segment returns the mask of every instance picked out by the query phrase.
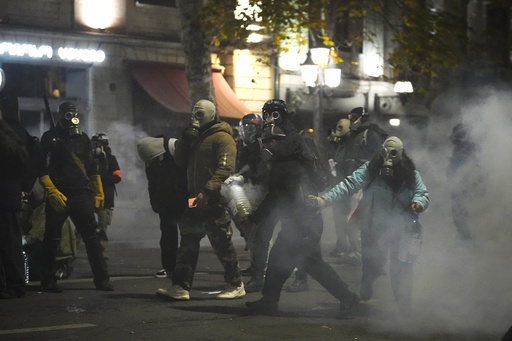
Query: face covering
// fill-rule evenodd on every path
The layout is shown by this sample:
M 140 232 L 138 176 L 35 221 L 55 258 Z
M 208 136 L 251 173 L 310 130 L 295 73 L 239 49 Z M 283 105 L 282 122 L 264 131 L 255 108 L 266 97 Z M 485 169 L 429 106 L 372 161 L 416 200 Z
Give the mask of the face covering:
M 62 127 L 68 131 L 69 135 L 73 137 L 81 134 L 81 132 L 78 126 L 79 123 L 78 112 L 69 111 L 62 114 L 62 115 L 59 121 L 59 122 Z
M 383 165 L 380 171 L 380 175 L 384 178 L 391 178 L 394 176 L 393 167 L 399 163 L 402 158 L 403 152 L 403 143 L 399 138 L 395 137 L 390 137 L 384 141 L 383 146 L 381 151 L 381 155 L 384 160 Z
M 211 101 L 205 100 L 199 100 L 194 106 L 192 116 L 192 125 L 198 127 L 202 127 L 211 122 L 215 119 L 216 110 L 214 105 Z

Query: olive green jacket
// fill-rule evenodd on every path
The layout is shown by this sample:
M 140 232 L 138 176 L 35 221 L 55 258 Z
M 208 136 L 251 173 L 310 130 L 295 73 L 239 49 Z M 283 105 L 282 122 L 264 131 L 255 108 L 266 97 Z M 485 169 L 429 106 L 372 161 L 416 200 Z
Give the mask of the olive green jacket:
M 196 197 L 201 191 L 210 197 L 210 204 L 214 204 L 220 200 L 220 189 L 223 182 L 234 173 L 236 158 L 236 145 L 232 135 L 232 128 L 225 122 L 221 121 L 216 123 L 209 127 L 200 134 L 198 141 L 194 142 L 189 150 L 180 143 L 176 149 L 176 159 L 179 164 L 187 165 L 187 180 L 190 197 Z

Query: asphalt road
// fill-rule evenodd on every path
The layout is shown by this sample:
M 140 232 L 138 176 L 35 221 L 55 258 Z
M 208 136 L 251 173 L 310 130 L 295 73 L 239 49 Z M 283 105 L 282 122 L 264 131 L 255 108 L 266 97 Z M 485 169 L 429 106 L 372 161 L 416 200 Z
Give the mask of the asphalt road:
M 156 288 L 170 286 L 170 279 L 158 279 L 153 276 L 159 268 L 159 249 L 155 247 L 134 248 L 131 244 L 110 244 L 109 261 L 109 270 L 115 285 L 115 292 L 102 292 L 95 290 L 83 246 L 81 248 L 75 271 L 70 278 L 59 282 L 65 292 L 57 294 L 42 293 L 37 282 L 29 282 L 26 297 L 22 299 L 0 301 L 0 340 L 81 340 L 85 341 L 100 340 L 466 340 L 499 340 L 502 334 L 487 334 L 469 335 L 460 331 L 452 333 L 422 330 L 413 318 L 400 318 L 396 313 L 387 279 L 382 281 L 376 289 L 375 298 L 365 303 L 361 303 L 351 317 L 341 320 L 336 318 L 339 303 L 314 281 L 310 279 L 310 288 L 307 292 L 297 293 L 283 292 L 280 307 L 281 315 L 276 317 L 246 315 L 245 302 L 259 299 L 260 293 L 252 293 L 241 299 L 216 301 L 215 294 L 224 287 L 222 268 L 208 245 L 203 245 L 190 301 L 182 302 L 163 301 L 155 296 Z M 353 290 L 359 290 L 360 267 L 341 263 L 335 257 L 325 257 Z M 241 267 L 249 265 L 249 254 L 238 241 Z M 331 249 L 327 244 L 324 253 Z

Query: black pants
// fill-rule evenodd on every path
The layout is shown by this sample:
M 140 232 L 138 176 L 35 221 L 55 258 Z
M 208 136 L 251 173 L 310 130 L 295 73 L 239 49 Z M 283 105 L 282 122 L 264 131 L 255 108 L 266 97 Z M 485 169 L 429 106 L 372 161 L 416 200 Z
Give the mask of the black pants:
M 109 279 L 106 261 L 103 256 L 96 227 L 97 225 L 94 213 L 94 202 L 92 192 L 89 191 L 67 196 L 66 208 L 60 212 L 56 212 L 51 206 L 49 202 L 46 203 L 46 215 L 45 232 L 43 242 L 43 247 L 40 264 L 41 282 L 43 286 L 56 281 L 55 275 L 53 271 L 54 267 L 56 251 L 61 238 L 62 225 L 69 216 L 84 242 L 89 262 L 94 278 L 94 283 L 99 284 Z
M 21 295 L 25 290 L 24 261 L 23 257 L 22 238 L 21 232 L 16 217 L 15 211 L 0 209 L 0 272 L 3 272 L 3 278 L 0 276 L 5 283 L 0 283 L 0 289 L 10 292 L 16 295 Z
M 179 218 L 177 214 L 166 212 L 162 212 L 164 213 L 159 213 L 160 221 L 160 225 L 161 235 L 160 239 L 161 259 L 162 267 L 171 274 L 176 264 L 176 260 L 178 247 L 179 243 L 179 232 L 178 230 Z
M 284 284 L 292 273 L 295 267 L 299 265 L 303 266 L 304 271 L 323 286 L 326 290 L 339 300 L 349 300 L 351 297 L 351 293 L 348 289 L 348 285 L 344 282 L 330 265 L 323 260 L 321 252 L 320 240 L 323 224 L 322 216 L 318 213 L 306 217 L 298 215 L 281 219 L 282 228 L 270 252 L 264 287 L 262 291 L 263 299 L 271 301 L 278 302 L 280 298 L 281 291 Z M 313 233 L 308 233 L 307 230 L 317 230 Z
M 273 235 L 274 230 L 279 220 L 279 218 L 276 212 L 269 212 L 269 214 L 262 218 L 258 225 L 255 236 L 254 242 L 251 246 L 251 262 L 252 270 L 251 277 L 263 277 L 267 263 L 270 241 Z

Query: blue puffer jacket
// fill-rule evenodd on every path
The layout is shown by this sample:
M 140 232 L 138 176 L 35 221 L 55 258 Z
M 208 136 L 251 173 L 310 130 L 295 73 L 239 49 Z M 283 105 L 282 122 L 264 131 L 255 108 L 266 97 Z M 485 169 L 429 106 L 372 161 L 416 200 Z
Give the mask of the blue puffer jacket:
M 369 162 L 367 162 L 322 196 L 327 205 L 337 200 L 342 200 L 363 189 L 363 197 L 360 203 L 357 218 L 358 224 L 363 232 L 382 235 L 383 234 L 393 235 L 398 234 L 412 221 L 412 216 L 410 207 L 413 202 L 420 203 L 425 210 L 429 204 L 429 196 L 428 191 L 421 178 L 419 172 L 415 170 L 415 185 L 413 189 L 403 186 L 397 195 L 393 192 L 386 182 L 379 176 L 373 179 L 368 169 Z

